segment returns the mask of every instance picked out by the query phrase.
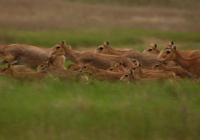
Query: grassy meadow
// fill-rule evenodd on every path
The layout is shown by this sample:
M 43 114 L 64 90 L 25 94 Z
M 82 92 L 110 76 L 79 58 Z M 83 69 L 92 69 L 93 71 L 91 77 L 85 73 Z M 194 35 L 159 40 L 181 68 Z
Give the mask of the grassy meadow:
M 145 83 L 129 84 L 121 82 L 112 83 L 95 81 L 92 83 L 78 83 L 74 81 L 57 81 L 47 80 L 39 82 L 16 81 L 8 77 L 0 77 L 0 140 L 45 140 L 54 139 L 64 140 L 68 139 L 85 140 L 103 140 L 120 140 L 124 139 L 151 140 L 191 140 L 199 138 L 200 122 L 200 110 L 199 112 L 200 102 L 200 85 L 186 79 L 181 82 L 172 84 L 168 81 L 161 83 L 156 82 L 150 83 Z M 90 51 L 107 39 L 113 46 L 120 47 L 131 47 L 142 51 L 147 45 L 144 38 L 153 37 L 164 43 L 162 45 L 167 44 L 170 39 L 172 39 L 179 44 L 184 49 L 192 47 L 197 50 L 199 46 L 199 38 L 200 34 L 196 32 L 188 32 L 184 34 L 177 32 L 168 32 L 152 31 L 136 29 L 113 29 L 104 31 L 95 29 L 81 30 L 73 30 L 69 32 L 53 31 L 46 31 L 42 32 L 32 31 L 23 31 L 10 29 L 5 32 L 2 29 L 0 35 L 7 45 L 8 41 L 13 43 L 18 42 L 40 46 L 50 47 L 55 45 L 59 41 L 65 39 L 75 50 L 80 49 L 81 44 Z M 71 63 L 67 61 L 66 66 Z M 115 36 L 117 34 L 121 35 Z
M 43 81 L 22 81 L 14 80 L 9 77 L 0 77 L 0 140 L 107 140 L 196 140 L 200 138 L 200 86 L 191 80 L 185 79 L 177 83 L 172 83 L 168 81 L 163 82 L 159 82 L 128 84 L 121 81 L 114 83 L 96 81 L 87 83 L 71 81 L 57 81 L 47 79 Z M 162 49 L 169 41 L 173 40 L 179 49 L 200 49 L 200 20 L 199 1 L 163 0 L 159 1 L 155 0 L 127 0 L 123 1 L 117 0 L 106 0 L 101 1 L 93 0 L 53 0 L 49 1 L 43 0 L 28 1 L 24 0 L 0 0 L 0 45 L 15 44 L 27 44 L 42 47 L 52 47 L 63 40 L 75 50 L 82 51 L 88 51 L 93 50 L 105 41 L 109 41 L 111 46 L 117 48 L 132 48 L 142 51 L 152 43 L 157 43 L 158 49 Z M 66 66 L 71 63 L 66 61 Z
M 115 83 L 101 82 L 96 81 L 91 84 L 71 82 L 62 82 L 58 83 L 54 81 L 32 82 L 17 81 L 1 77 L 0 92 L 0 109 L 1 113 L 0 118 L 0 140 L 28 140 L 41 140 L 58 139 L 62 140 L 69 139 L 86 140 L 90 139 L 103 140 L 101 139 L 110 140 L 132 139 L 143 140 L 167 140 L 172 139 L 191 140 L 199 138 L 200 123 L 199 121 L 200 113 L 199 109 L 200 103 L 200 95 L 198 92 L 200 88 L 198 84 L 186 80 L 179 83 L 171 84 L 170 82 L 158 83 L 128 84 L 119 82 Z
M 158 47 L 161 41 L 161 47 L 158 49 L 162 49 L 163 46 L 168 44 L 168 42 L 173 40 L 177 44 L 182 44 L 176 47 L 181 47 L 181 49 L 198 49 L 200 41 L 200 33 L 193 31 L 166 31 L 150 30 L 130 28 L 111 28 L 107 29 L 87 28 L 82 29 L 72 29 L 68 31 L 52 30 L 38 31 L 30 30 L 8 29 L 0 29 L 1 44 L 10 44 L 18 42 L 23 42 L 23 44 L 28 44 L 36 46 L 45 47 L 52 47 L 57 44 L 61 42 L 62 40 L 66 40 L 67 44 L 71 45 L 73 48 L 80 47 L 87 47 L 87 49 L 93 49 L 102 44 L 106 41 L 110 42 L 111 46 L 123 48 L 124 47 L 128 47 L 136 49 L 141 50 L 141 51 L 147 47 L 152 43 L 158 43 Z M 153 38 L 154 42 L 150 42 L 149 38 Z M 148 40 L 148 45 L 146 40 Z M 155 42 L 158 40 L 160 42 Z

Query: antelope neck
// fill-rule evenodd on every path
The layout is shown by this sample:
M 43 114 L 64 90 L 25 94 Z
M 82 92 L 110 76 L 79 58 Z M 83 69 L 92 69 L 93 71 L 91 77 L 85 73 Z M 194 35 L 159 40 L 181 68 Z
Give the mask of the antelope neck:
M 66 58 L 67 58 L 73 62 L 77 64 L 78 62 L 77 58 L 81 53 L 76 52 L 70 49 L 65 49 L 65 54 Z
M 183 56 L 180 52 L 181 51 L 175 51 L 175 55 L 176 57 L 174 59 L 175 62 L 177 63 L 183 68 L 187 70 L 190 68 L 190 64 L 192 59 L 191 58 L 187 58 Z
M 116 55 L 121 55 L 124 51 L 116 49 L 109 47 L 108 52 L 109 54 Z

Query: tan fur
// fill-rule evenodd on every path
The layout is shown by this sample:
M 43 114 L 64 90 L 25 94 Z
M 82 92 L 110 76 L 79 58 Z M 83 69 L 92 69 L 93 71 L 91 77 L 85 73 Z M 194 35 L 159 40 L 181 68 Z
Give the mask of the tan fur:
M 143 52 L 144 53 L 152 54 L 157 55 L 158 55 L 160 51 L 157 49 L 157 45 L 156 44 L 152 45 L 151 43 L 151 46 L 146 48 Z
M 94 67 L 90 64 L 87 64 L 83 65 L 81 69 L 78 71 L 82 72 L 86 72 L 90 74 L 93 78 L 101 81 L 108 81 L 112 82 L 120 80 L 120 79 L 122 75 L 121 73 L 112 72 L 105 70 L 99 69 Z
M 130 67 L 129 71 L 133 71 L 132 72 L 135 77 L 135 78 L 140 79 L 152 79 L 150 78 L 162 79 L 166 78 L 175 79 L 175 73 L 173 72 L 155 71 L 155 72 L 151 70 L 152 71 L 147 71 L 147 70 L 145 71 L 141 68 L 139 64 L 138 65 L 134 65 L 131 67 Z
M 69 64 L 67 68 L 69 70 L 73 70 L 74 71 L 78 70 L 83 66 L 81 65 L 73 64 Z
M 127 52 L 134 51 L 139 52 L 139 51 L 132 49 L 119 49 L 113 48 L 109 46 L 109 42 L 104 42 L 103 44 L 96 48 L 94 52 L 96 53 L 100 53 L 114 55 L 121 55 Z
M 153 78 L 143 79 L 139 79 L 134 76 L 132 72 L 133 71 L 130 71 L 125 74 L 121 76 L 123 77 L 120 78 L 120 80 L 126 82 L 130 83 L 129 82 L 133 83 L 140 82 L 150 82 L 160 80 L 157 78 Z
M 63 55 L 58 55 L 60 56 L 52 55 L 54 56 L 49 56 L 48 61 L 51 66 L 60 70 L 65 70 L 66 69 L 64 65 L 65 63 L 65 56 Z
M 50 60 L 41 64 L 37 67 L 37 72 L 49 72 L 53 74 L 54 75 L 58 76 L 59 78 L 66 79 L 76 79 L 77 81 L 84 80 L 88 81 L 88 77 L 85 75 L 84 75 L 81 73 L 74 71 L 66 69 L 65 70 L 64 64 L 64 60 L 63 60 L 64 58 L 59 55 L 58 56 L 54 54 L 53 57 L 50 57 Z
M 157 56 L 155 55 L 150 54 L 142 53 L 138 51 L 133 50 L 131 51 L 120 51 L 113 48 L 107 45 L 105 41 L 105 43 L 99 47 L 94 51 L 97 53 L 103 54 L 116 55 L 123 56 L 131 59 L 135 59 L 138 60 L 142 67 L 143 68 L 152 68 L 152 67 L 157 61 Z M 169 64 L 167 65 L 173 66 L 176 64 L 172 62 L 168 62 Z M 102 47 L 105 49 L 98 49 Z M 100 51 L 101 50 L 103 51 Z
M 187 58 L 192 58 L 198 56 L 200 56 L 200 50 L 180 50 L 178 51 L 182 54 L 181 55 Z M 164 49 L 173 48 L 175 46 L 173 40 L 172 42 L 168 42 L 170 43 L 165 47 L 164 48 Z
M 152 67 L 157 61 L 157 56 L 152 54 L 139 53 L 135 52 L 130 52 L 123 55 L 123 56 L 133 59 L 135 59 L 140 63 L 142 68 L 152 68 Z M 169 66 L 174 66 L 175 64 L 174 62 L 170 61 L 171 62 L 166 62 L 166 65 Z
M 164 63 L 158 62 L 151 68 L 154 69 L 167 71 L 171 71 L 175 73 L 175 74 L 181 78 L 191 78 L 190 74 L 188 73 L 190 72 L 188 72 L 179 66 L 173 67 L 168 67 L 163 64 Z
M 128 67 L 132 65 L 132 61 L 129 59 L 125 57 L 119 56 L 108 55 L 95 53 L 91 52 L 84 52 L 82 53 L 76 52 L 70 49 L 65 43 L 66 42 L 61 42 L 63 43 L 59 44 L 52 48 L 52 51 L 50 52 L 50 56 L 55 54 L 60 55 L 64 55 L 66 56 L 66 60 L 70 60 L 76 64 L 81 64 L 92 63 L 93 66 L 97 68 L 104 69 L 106 70 L 107 69 L 111 67 L 111 64 L 116 63 L 117 63 L 121 62 L 124 67 Z
M 1 75 L 7 75 L 11 76 L 16 79 L 23 80 L 42 80 L 46 77 L 51 77 L 51 75 L 49 73 L 45 72 L 17 72 L 12 69 L 12 66 L 7 66 L 9 67 L 5 67 L 3 70 L 2 72 L 1 70 Z
M 132 71 L 128 71 L 130 72 L 127 72 L 123 75 L 121 76 L 120 80 L 126 82 L 130 83 L 129 82 L 133 83 L 141 81 L 140 80 L 136 78 L 135 77 L 132 73 Z
M 12 68 L 14 71 L 19 72 L 34 72 L 33 69 L 26 65 L 13 65 Z M 0 69 L 3 69 L 1 66 Z
M 107 70 L 110 71 L 120 73 L 124 73 L 128 70 L 120 63 L 117 63 L 115 64 L 111 67 Z
M 10 45 L 0 46 L 0 57 L 4 59 L 4 62 L 12 63 L 16 61 L 18 61 L 25 64 L 30 66 L 34 68 L 35 68 L 40 64 L 48 60 L 48 55 L 51 50 L 49 47 L 49 49 L 41 48 L 33 46 L 31 46 L 23 44 L 12 44 Z
M 182 52 L 176 49 L 175 45 L 174 47 L 170 47 L 165 49 L 161 51 L 157 59 L 159 60 L 157 61 L 170 61 L 172 60 L 178 64 L 184 69 L 191 73 L 193 76 L 196 75 L 200 76 L 200 56 L 195 57 L 191 58 L 187 58 L 182 55 Z

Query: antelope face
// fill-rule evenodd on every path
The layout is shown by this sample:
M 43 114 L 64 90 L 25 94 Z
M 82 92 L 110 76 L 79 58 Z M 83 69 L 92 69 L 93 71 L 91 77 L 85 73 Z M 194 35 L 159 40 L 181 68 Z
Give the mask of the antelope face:
M 152 69 L 160 70 L 161 63 L 157 62 L 155 65 L 153 65 Z
M 140 68 L 141 70 L 140 64 L 138 65 L 134 65 L 130 67 L 128 71 L 132 73 L 133 76 L 134 74 L 134 76 L 140 73 Z
M 11 75 L 13 71 L 10 65 L 7 67 L 1 68 L 0 73 L 2 75 Z
M 159 54 L 157 58 L 157 60 L 162 62 L 166 61 L 170 61 L 174 59 L 175 58 L 174 49 L 170 48 L 169 48 L 162 50 Z
M 122 76 L 120 79 L 122 81 L 128 81 L 128 83 L 131 79 L 136 78 L 132 75 L 132 71 L 128 71 L 130 72 L 127 72 L 123 75 Z
M 114 72 L 115 71 L 114 67 L 111 67 L 107 70 L 110 71 Z
M 159 52 L 157 48 L 157 47 L 156 43 L 155 45 L 151 45 L 150 47 L 146 47 L 148 48 L 144 50 L 143 53 L 157 54 L 159 54 Z
M 48 62 L 46 62 L 40 65 L 38 65 L 37 70 L 36 68 L 37 72 L 46 72 L 49 67 L 49 66 Z
M 105 49 L 106 50 L 104 46 L 103 45 L 99 45 L 101 46 L 97 47 L 97 50 L 96 48 L 94 52 L 97 53 L 105 53 Z
M 107 53 L 108 48 L 109 46 L 109 42 L 104 42 L 104 44 L 99 46 L 99 47 L 96 48 L 94 52 L 97 53 Z
M 65 53 L 64 49 L 62 45 L 59 44 L 57 45 L 52 48 L 50 54 L 49 52 L 49 57 L 51 57 L 57 55 L 65 55 Z
M 66 55 L 66 52 L 71 50 L 71 46 L 66 45 L 66 43 L 67 42 L 63 41 L 61 43 L 57 45 L 52 48 L 50 54 L 49 52 L 49 57 L 59 56 L 62 55 Z
M 88 65 L 83 65 L 79 70 L 79 72 L 83 73 L 84 72 L 88 72 L 90 66 Z
M 127 73 L 128 74 L 121 75 L 123 76 L 119 79 L 122 81 L 129 81 L 131 75 Z
M 7 69 L 8 68 L 1 68 L 0 71 L 1 75 L 3 72 L 4 74 Z
M 153 65 L 152 69 L 160 70 L 159 69 L 159 64 L 154 64 L 156 65 Z

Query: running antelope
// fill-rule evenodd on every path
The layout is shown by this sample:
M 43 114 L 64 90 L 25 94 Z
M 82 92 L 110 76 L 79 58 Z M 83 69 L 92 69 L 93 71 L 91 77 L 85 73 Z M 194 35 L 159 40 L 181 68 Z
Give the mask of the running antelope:
M 103 54 L 107 54 L 115 56 L 117 55 L 118 56 L 122 56 L 127 58 L 134 59 L 138 60 L 142 67 L 143 68 L 152 68 L 152 67 L 157 61 L 157 56 L 152 54 L 141 53 L 141 52 L 133 50 L 126 51 L 116 50 L 116 49 L 109 46 L 109 43 L 106 43 L 105 41 L 104 45 L 99 46 L 95 51 L 97 53 Z M 166 65 L 174 66 L 176 64 L 173 62 L 167 62 L 170 63 Z M 102 48 L 104 49 L 101 49 Z
M 90 74 L 93 78 L 101 81 L 108 81 L 112 82 L 120 80 L 120 79 L 123 74 L 109 71 L 100 69 L 94 67 L 90 64 L 84 64 L 80 70 L 78 71 L 82 72 L 86 72 Z
M 131 67 L 130 67 L 129 71 L 133 71 L 132 72 L 135 77 L 135 78 L 140 79 L 149 79 L 153 78 L 162 79 L 166 78 L 175 79 L 175 73 L 173 72 L 155 71 L 150 70 L 152 71 L 146 71 L 148 70 L 144 71 L 141 67 L 139 63 L 135 65 L 134 65 Z
M 172 46 L 174 47 L 170 47 L 166 49 L 163 49 L 158 56 L 158 61 L 170 61 L 172 60 L 178 64 L 184 69 L 191 73 L 194 78 L 195 75 L 200 76 L 200 56 L 197 56 L 192 58 L 188 58 L 184 56 L 182 52 L 176 49 L 176 46 Z
M 172 67 L 168 67 L 163 64 L 164 63 L 158 62 L 151 68 L 154 69 L 158 70 L 171 71 L 175 73 L 175 74 L 181 78 L 191 78 L 191 77 L 190 73 L 186 71 L 186 70 L 179 66 Z
M 47 72 L 17 72 L 13 70 L 12 66 L 8 65 L 8 67 L 4 67 L 0 74 L 1 75 L 7 75 L 12 77 L 16 79 L 23 80 L 41 80 L 47 77 L 51 77 L 51 74 Z
M 3 58 L 3 59 L 0 64 L 11 63 L 9 64 L 16 63 L 23 63 L 33 68 L 35 68 L 40 64 L 43 62 L 47 61 L 48 59 L 49 52 L 51 51 L 51 48 L 47 48 L 47 49 L 23 44 L 12 44 L 10 45 L 4 45 L 0 46 L 0 57 Z
M 93 66 L 97 68 L 106 70 L 107 69 L 111 67 L 111 64 L 116 63 L 117 63 L 121 62 L 124 67 L 128 67 L 132 65 L 133 64 L 131 60 L 131 59 L 125 57 L 119 56 L 115 56 L 111 55 L 101 54 L 90 52 L 84 52 L 82 53 L 74 51 L 67 46 L 65 42 L 66 41 L 62 41 L 62 43 L 57 45 L 54 48 L 53 46 L 51 53 L 50 51 L 50 56 L 53 55 L 65 55 L 66 59 L 67 60 L 65 61 L 70 60 L 76 64 L 81 64 L 92 63 Z

